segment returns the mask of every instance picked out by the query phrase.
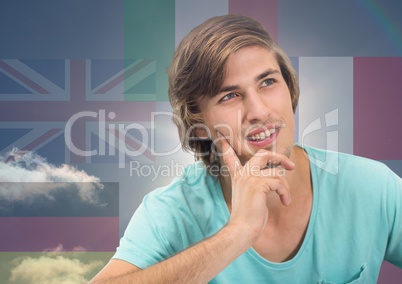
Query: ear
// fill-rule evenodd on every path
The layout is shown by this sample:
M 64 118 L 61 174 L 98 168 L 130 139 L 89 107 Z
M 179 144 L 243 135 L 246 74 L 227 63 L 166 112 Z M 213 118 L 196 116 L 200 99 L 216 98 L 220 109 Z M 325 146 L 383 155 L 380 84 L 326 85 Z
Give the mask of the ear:
M 199 127 L 195 128 L 195 133 L 198 138 L 203 139 L 209 139 L 208 132 L 203 128 L 197 128 Z

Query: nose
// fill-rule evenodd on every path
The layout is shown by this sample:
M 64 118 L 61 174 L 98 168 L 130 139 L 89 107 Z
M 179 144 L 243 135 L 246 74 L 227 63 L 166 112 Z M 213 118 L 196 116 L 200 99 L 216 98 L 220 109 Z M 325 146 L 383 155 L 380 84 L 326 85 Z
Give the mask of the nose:
M 270 110 L 267 104 L 264 100 L 262 95 L 257 92 L 253 90 L 253 91 L 248 92 L 248 93 L 244 100 L 244 109 L 247 121 L 248 121 L 252 124 L 266 121 L 270 114 Z

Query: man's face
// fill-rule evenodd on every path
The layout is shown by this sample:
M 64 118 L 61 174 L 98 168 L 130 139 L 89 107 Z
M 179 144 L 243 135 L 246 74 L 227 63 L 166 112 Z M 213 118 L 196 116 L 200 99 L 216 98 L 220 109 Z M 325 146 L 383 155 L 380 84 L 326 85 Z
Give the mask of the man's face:
M 287 85 L 282 76 L 279 65 L 272 51 L 256 46 L 242 48 L 229 57 L 226 66 L 226 75 L 220 91 L 216 96 L 204 98 L 200 103 L 200 109 L 206 126 L 210 133 L 208 135 L 214 141 L 218 139 L 217 131 L 224 135 L 236 152 L 243 165 L 260 149 L 265 149 L 290 156 L 293 146 L 295 127 L 290 93 Z M 206 135 L 204 129 L 199 129 L 196 134 L 201 137 Z

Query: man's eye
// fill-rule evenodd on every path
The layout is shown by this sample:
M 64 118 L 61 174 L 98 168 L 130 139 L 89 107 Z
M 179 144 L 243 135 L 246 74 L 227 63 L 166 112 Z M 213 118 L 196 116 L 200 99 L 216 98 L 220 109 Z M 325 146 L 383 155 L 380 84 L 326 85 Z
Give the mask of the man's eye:
M 262 84 L 263 86 L 267 86 L 271 85 L 276 81 L 273 79 L 267 79 L 263 81 Z
M 220 101 L 226 101 L 231 99 L 237 96 L 238 95 L 234 93 L 230 93 L 226 95 L 221 98 Z

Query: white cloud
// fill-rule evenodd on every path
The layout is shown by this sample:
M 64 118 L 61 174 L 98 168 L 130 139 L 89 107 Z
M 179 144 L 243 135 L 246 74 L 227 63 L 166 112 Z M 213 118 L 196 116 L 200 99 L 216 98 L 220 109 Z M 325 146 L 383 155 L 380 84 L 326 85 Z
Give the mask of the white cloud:
M 43 251 L 44 252 L 49 252 L 53 253 L 58 252 L 62 252 L 71 251 L 69 250 L 65 250 L 63 244 L 58 244 L 56 247 L 48 248 Z M 87 251 L 84 247 L 80 246 L 76 246 L 71 249 L 72 252 L 83 252 Z
M 19 258 L 13 261 L 14 266 L 11 271 L 11 275 L 9 281 L 11 283 L 24 283 L 28 284 L 30 283 L 53 284 L 73 284 L 88 283 L 89 279 L 105 264 L 101 261 L 92 261 L 85 263 L 77 259 L 71 259 L 58 255 L 54 257 L 44 256 L 37 258 L 29 257 Z
M 65 164 L 58 166 L 53 165 L 49 163 L 43 158 L 32 152 L 14 149 L 2 158 L 0 156 L 0 198 L 10 201 L 17 201 L 28 200 L 37 196 L 45 196 L 51 199 L 53 191 L 60 188 L 73 188 L 78 191 L 79 197 L 84 201 L 90 203 L 96 203 L 96 199 L 94 193 L 94 189 L 103 187 L 98 178 L 90 175 L 69 165 Z

